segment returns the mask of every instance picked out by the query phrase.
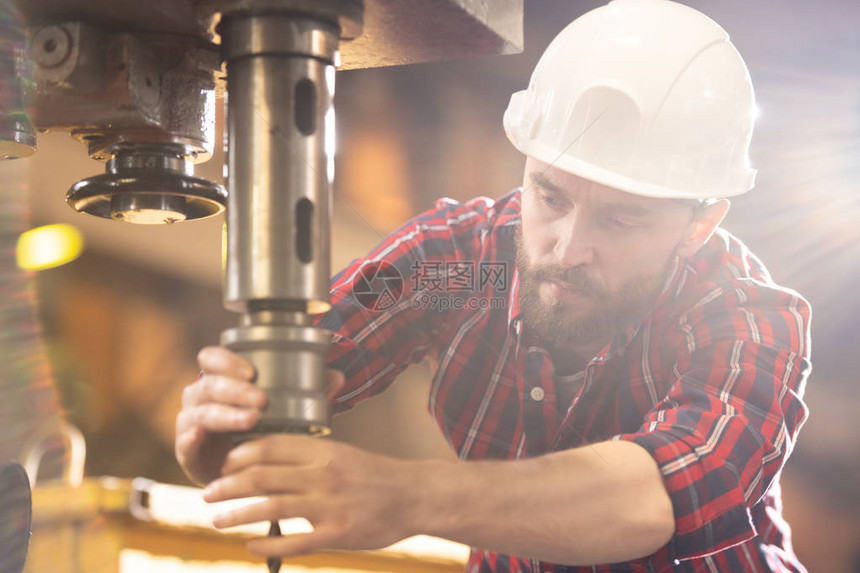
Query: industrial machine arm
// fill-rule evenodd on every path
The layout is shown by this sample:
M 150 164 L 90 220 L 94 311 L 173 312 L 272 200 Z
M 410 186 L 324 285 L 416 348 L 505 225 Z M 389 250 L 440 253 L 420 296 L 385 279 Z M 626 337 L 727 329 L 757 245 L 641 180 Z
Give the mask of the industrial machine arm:
M 135 224 L 172 224 L 228 212 L 224 306 L 240 314 L 239 324 L 223 333 L 221 343 L 250 358 L 258 372 L 256 382 L 269 393 L 269 408 L 253 433 L 284 432 L 328 433 L 329 417 L 324 392 L 324 374 L 329 334 L 311 327 L 311 315 L 328 310 L 331 190 L 334 173 L 334 70 L 433 61 L 466 55 L 511 53 L 521 50 L 523 0 L 22 0 L 3 3 L 4 41 L 0 47 L 0 158 L 24 157 L 36 151 L 35 130 L 65 130 L 88 147 L 90 158 L 105 162 L 105 172 L 73 184 L 65 199 L 78 212 Z M 220 184 L 193 176 L 194 165 L 212 156 L 216 96 L 227 92 L 227 192 Z

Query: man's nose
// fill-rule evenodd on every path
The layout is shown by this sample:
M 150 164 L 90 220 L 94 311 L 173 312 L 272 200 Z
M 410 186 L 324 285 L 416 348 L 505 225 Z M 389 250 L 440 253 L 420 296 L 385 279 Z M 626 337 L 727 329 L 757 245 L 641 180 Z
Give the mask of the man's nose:
M 556 240 L 553 251 L 554 256 L 557 263 L 567 268 L 573 268 L 578 266 L 591 264 L 594 259 L 594 249 L 592 233 L 588 220 L 579 210 L 573 212 L 568 216 L 556 221 Z

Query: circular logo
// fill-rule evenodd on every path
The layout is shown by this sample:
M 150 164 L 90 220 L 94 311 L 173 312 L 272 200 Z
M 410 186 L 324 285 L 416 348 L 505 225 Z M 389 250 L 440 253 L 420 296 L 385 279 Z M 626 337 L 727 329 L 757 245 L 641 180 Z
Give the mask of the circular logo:
M 389 309 L 397 303 L 403 293 L 403 279 L 396 267 L 384 261 L 368 261 L 361 267 L 353 284 L 353 294 L 358 303 L 369 310 L 382 311 Z

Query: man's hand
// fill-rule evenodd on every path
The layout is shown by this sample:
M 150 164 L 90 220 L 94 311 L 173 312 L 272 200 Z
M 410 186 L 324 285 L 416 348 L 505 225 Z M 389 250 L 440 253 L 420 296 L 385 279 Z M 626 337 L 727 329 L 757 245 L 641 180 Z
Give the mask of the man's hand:
M 421 492 L 416 491 L 416 464 L 370 453 L 342 443 L 296 435 L 280 434 L 241 444 L 229 453 L 221 470 L 222 477 L 209 484 L 203 494 L 207 502 L 264 495 L 264 500 L 218 515 L 213 522 L 218 529 L 254 522 L 303 517 L 314 525 L 314 532 L 255 539 L 248 543 L 249 551 L 266 556 L 294 556 L 329 549 L 367 550 L 384 547 L 419 532 L 412 511 Z
M 255 370 L 247 360 L 225 348 L 217 347 L 206 347 L 198 355 L 198 361 L 202 376 L 184 389 L 181 410 L 177 417 L 175 447 L 176 458 L 187 475 L 197 484 L 203 485 L 219 477 L 225 459 L 232 445 L 229 433 L 251 430 L 266 406 L 266 396 L 264 391 L 254 385 Z M 330 399 L 338 392 L 344 381 L 342 373 L 329 369 L 329 385 L 327 394 Z

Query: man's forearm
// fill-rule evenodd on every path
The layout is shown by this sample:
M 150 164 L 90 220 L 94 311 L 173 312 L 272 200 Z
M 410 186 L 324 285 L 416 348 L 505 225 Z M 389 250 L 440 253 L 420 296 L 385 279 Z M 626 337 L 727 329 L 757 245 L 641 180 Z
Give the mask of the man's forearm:
M 672 506 L 655 462 L 647 451 L 630 441 L 605 442 L 525 460 L 454 463 L 431 461 L 418 463 L 415 479 L 420 498 L 411 510 L 415 526 L 423 532 L 496 552 L 570 565 L 584 565 L 625 561 L 649 555 L 667 543 L 675 531 Z

